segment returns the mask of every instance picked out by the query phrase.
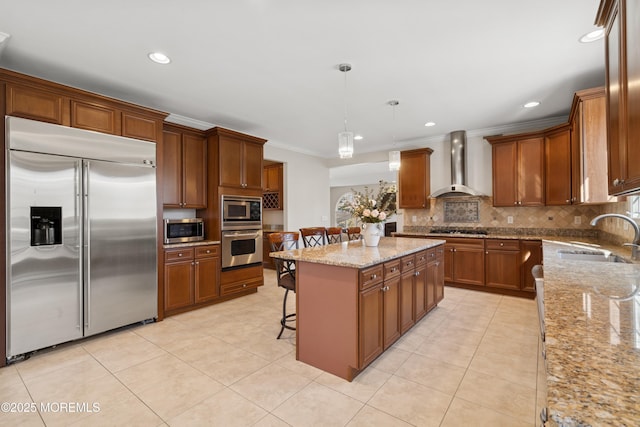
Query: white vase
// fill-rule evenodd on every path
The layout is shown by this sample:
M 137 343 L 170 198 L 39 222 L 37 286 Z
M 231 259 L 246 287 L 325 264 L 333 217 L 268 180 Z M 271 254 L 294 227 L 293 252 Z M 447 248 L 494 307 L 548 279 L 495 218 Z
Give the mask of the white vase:
M 380 223 L 364 223 L 363 226 L 364 231 L 363 232 L 363 238 L 365 245 L 371 247 L 378 246 L 381 235 L 381 230 Z

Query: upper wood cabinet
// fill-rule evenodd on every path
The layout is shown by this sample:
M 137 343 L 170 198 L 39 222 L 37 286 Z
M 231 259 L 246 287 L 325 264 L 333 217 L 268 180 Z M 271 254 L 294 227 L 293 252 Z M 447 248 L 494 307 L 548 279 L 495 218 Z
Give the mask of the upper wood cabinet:
M 162 178 L 163 184 L 163 203 L 165 207 L 186 208 L 205 208 L 207 204 L 207 148 L 205 136 L 202 132 L 182 126 L 165 124 L 163 134 Z
M 263 172 L 263 210 L 282 210 L 283 170 L 283 164 L 278 163 L 276 164 L 271 164 L 264 167 Z
M 640 85 L 636 83 L 640 80 L 640 48 L 638 42 L 640 38 L 640 3 L 636 0 L 601 0 L 595 24 L 605 27 L 605 65 L 607 109 L 608 163 L 608 186 L 609 194 L 620 195 L 640 191 Z
M 575 203 L 593 204 L 618 201 L 616 197 L 608 195 L 607 161 L 606 100 L 604 87 L 599 87 L 575 92 L 570 115 L 572 156 L 571 168 L 572 172 L 572 193 Z
M 532 133 L 516 135 L 485 137 L 487 141 L 492 144 L 493 200 L 493 206 L 544 206 L 544 138 L 542 133 Z
M 218 149 L 219 168 L 219 186 L 233 188 L 249 190 L 257 190 L 262 191 L 263 163 L 263 146 L 266 140 L 221 128 L 214 128 L 210 136 L 214 141 Z
M 428 148 L 410 150 L 401 152 L 401 167 L 398 174 L 398 208 L 425 208 L 430 194 L 430 156 L 434 150 Z
M 572 163 L 573 158 L 572 151 L 571 130 L 570 126 L 566 124 L 545 132 L 545 205 L 567 205 L 578 201 L 577 194 L 573 194 Z
M 60 94 L 55 93 L 32 87 L 15 84 L 6 84 L 6 113 L 7 115 L 42 121 L 55 124 L 69 126 L 69 98 Z

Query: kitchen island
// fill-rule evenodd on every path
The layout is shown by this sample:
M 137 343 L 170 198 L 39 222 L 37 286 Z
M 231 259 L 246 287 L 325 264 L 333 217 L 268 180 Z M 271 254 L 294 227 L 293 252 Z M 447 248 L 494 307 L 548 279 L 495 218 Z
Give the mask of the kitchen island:
M 296 261 L 296 359 L 350 381 L 432 309 L 444 297 L 443 264 L 443 250 L 444 240 L 383 237 L 377 247 L 365 247 L 362 241 L 346 242 L 316 247 L 270 253 L 271 257 Z

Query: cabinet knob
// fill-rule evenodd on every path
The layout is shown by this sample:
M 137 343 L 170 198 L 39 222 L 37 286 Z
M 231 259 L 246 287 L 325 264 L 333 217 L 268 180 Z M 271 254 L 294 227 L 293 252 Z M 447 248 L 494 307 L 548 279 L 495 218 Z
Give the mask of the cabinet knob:
M 620 179 L 617 178 L 613 180 L 613 185 L 616 186 L 620 185 L 621 183 Z
M 372 274 L 371 276 L 371 280 L 373 280 L 377 278 L 377 274 Z
M 420 272 L 418 271 L 414 273 L 416 275 L 414 276 L 419 276 L 420 274 Z
M 504 247 L 504 243 L 500 243 L 501 248 L 503 245 Z
M 394 272 L 398 269 L 396 267 L 392 267 L 391 270 L 391 272 Z
M 195 265 L 199 265 L 199 262 L 195 262 Z
M 209 254 L 210 252 L 210 250 L 206 250 L 206 253 Z
M 571 202 L 571 199 L 567 199 L 566 202 L 568 204 L 572 203 Z
M 182 257 L 183 255 L 183 253 L 178 253 L 178 257 Z
M 242 286 L 244 289 L 247 285 L 248 284 L 243 284 Z

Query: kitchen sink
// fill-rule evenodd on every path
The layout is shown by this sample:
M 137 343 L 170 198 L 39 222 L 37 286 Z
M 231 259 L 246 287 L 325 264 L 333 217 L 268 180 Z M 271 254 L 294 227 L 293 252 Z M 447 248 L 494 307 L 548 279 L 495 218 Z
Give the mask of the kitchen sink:
M 585 261 L 606 262 L 629 263 L 631 262 L 622 257 L 608 252 L 589 250 L 557 250 L 557 256 L 562 259 Z

